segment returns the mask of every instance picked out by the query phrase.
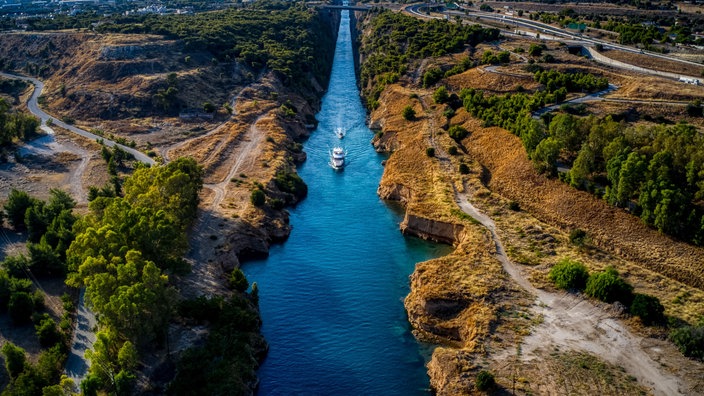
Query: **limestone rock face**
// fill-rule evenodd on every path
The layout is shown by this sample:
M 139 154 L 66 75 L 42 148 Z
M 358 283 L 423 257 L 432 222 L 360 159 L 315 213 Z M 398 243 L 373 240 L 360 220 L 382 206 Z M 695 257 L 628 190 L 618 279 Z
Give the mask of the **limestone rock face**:
M 400 226 L 402 233 L 419 237 L 419 238 L 452 245 L 458 243 L 462 238 L 464 231 L 464 226 L 460 224 L 450 223 L 426 218 L 414 215 L 407 212 L 403 221 Z
M 402 184 L 394 183 L 382 183 L 378 188 L 377 193 L 381 199 L 395 201 L 405 204 L 412 200 L 412 192 L 409 188 Z

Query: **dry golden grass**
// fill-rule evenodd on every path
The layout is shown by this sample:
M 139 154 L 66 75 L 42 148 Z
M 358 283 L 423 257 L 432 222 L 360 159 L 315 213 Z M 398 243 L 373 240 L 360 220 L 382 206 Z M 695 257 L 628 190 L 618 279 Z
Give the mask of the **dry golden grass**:
M 551 350 L 543 350 L 540 359 L 523 360 L 519 358 L 506 360 L 490 367 L 495 374 L 497 382 L 500 386 L 516 395 L 528 395 L 532 394 L 553 395 L 645 395 L 649 394 L 648 389 L 638 384 L 636 379 L 626 374 L 623 369 L 602 361 L 599 357 L 583 352 Z
M 690 76 L 701 76 L 704 70 L 704 66 L 697 66 L 685 63 L 659 58 L 655 58 L 642 54 L 638 54 L 616 50 L 608 50 L 603 53 L 606 57 L 629 64 L 650 69 L 682 74 Z
M 384 118 L 384 134 L 390 133 L 394 135 L 396 150 L 386 162 L 385 171 L 379 186 L 379 191 L 382 198 L 394 198 L 394 192 L 402 185 L 410 196 L 404 197 L 408 210 L 418 216 L 449 222 L 460 222 L 451 210 L 456 208 L 451 186 L 446 179 L 446 175 L 441 171 L 436 160 L 426 155 L 426 149 L 430 147 L 429 132 L 440 126 L 434 127 L 436 114 L 432 113 L 426 114 L 419 99 L 409 97 L 414 92 L 394 84 L 385 90 L 381 99 L 382 105 L 372 115 L 372 120 Z M 402 110 L 407 105 L 412 106 L 416 113 L 416 120 L 408 121 L 401 116 Z M 416 92 L 416 94 L 427 94 L 427 92 Z
M 485 70 L 481 67 L 477 67 L 460 74 L 451 77 L 447 79 L 449 88 L 455 91 L 458 91 L 463 88 L 470 87 L 487 91 L 492 93 L 499 94 L 510 92 L 514 92 L 521 86 L 528 90 L 534 90 L 540 85 L 533 80 L 532 75 L 521 70 L 506 70 L 505 73 L 522 74 L 526 77 L 519 77 L 491 72 Z M 499 68 L 498 71 L 503 72 L 504 68 Z
M 519 203 L 521 207 L 541 221 L 554 226 L 537 223 L 529 218 L 519 219 L 524 214 L 507 211 L 495 203 L 485 200 L 486 212 L 499 214 L 497 221 L 502 222 L 507 218 L 501 230 L 506 233 L 510 252 L 513 244 L 514 259 L 529 264 L 553 264 L 561 256 L 575 256 L 574 248 L 563 249 L 567 233 L 578 227 L 587 231 L 595 246 L 609 254 L 594 251 L 582 252 L 576 256 L 593 269 L 600 269 L 609 264 L 615 264 L 636 286 L 661 298 L 669 313 L 691 321 L 697 311 L 703 309 L 701 289 L 704 285 L 703 250 L 660 234 L 642 224 L 638 218 L 610 206 L 590 194 L 576 190 L 557 180 L 547 179 L 535 172 L 518 138 L 499 128 L 481 128 L 477 121 L 465 116 L 465 126 L 473 132 L 464 142 L 471 156 L 484 166 L 489 176 L 488 188 L 501 196 Z M 678 299 L 678 305 L 673 305 L 676 295 L 684 292 L 696 297 L 688 300 L 690 304 L 683 304 L 686 299 Z M 524 235 L 532 228 L 549 232 L 537 231 L 539 241 Z M 543 272 L 542 277 L 549 267 L 541 267 Z

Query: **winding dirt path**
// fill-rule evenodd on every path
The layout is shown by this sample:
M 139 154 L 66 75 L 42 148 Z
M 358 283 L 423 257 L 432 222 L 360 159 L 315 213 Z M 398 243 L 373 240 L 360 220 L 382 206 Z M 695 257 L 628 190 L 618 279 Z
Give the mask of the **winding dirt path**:
M 518 266 L 509 259 L 498 235 L 494 221 L 471 204 L 469 193 L 459 193 L 453 184 L 455 201 L 461 210 L 476 220 L 489 230 L 495 245 L 495 256 L 501 263 L 504 270 L 521 287 L 535 296 L 536 300 L 532 308 L 536 316 L 542 316 L 543 322 L 534 329 L 531 335 L 525 338 L 522 345 L 522 360 L 540 359 L 538 350 L 547 346 L 559 346 L 571 350 L 586 351 L 617 366 L 622 367 L 656 395 L 668 396 L 685 395 L 681 390 L 685 387 L 678 378 L 666 371 L 660 363 L 652 359 L 643 342 L 643 338 L 635 335 L 619 321 L 616 315 L 596 306 L 588 300 L 569 293 L 551 293 L 535 288 L 523 274 Z M 429 143 L 434 147 L 443 172 L 453 173 L 452 164 L 442 145 L 437 143 L 435 133 L 435 121 L 424 96 L 420 101 L 428 117 L 429 133 Z M 500 353 L 493 358 L 502 359 Z M 468 191 L 465 185 L 464 191 Z
M 552 293 L 537 289 L 523 276 L 518 266 L 508 259 L 492 219 L 479 211 L 469 202 L 468 194 L 455 192 L 457 203 L 462 211 L 473 217 L 490 231 L 496 247 L 496 257 L 513 280 L 526 290 L 537 297 L 533 309 L 536 315 L 542 315 L 543 323 L 536 327 L 531 335 L 525 338 L 522 345 L 523 359 L 527 360 L 539 358 L 535 351 L 548 345 L 555 345 L 569 349 L 589 352 L 617 366 L 622 367 L 642 384 L 650 388 L 653 394 L 666 396 L 685 395 L 679 390 L 683 387 L 679 379 L 664 370 L 660 363 L 653 360 L 643 346 L 643 338 L 633 334 L 613 315 L 596 306 L 589 301 L 569 293 Z
M 220 206 L 225 198 L 232 178 L 246 168 L 254 165 L 258 156 L 259 150 L 257 149 L 263 141 L 265 133 L 257 127 L 257 123 L 267 114 L 262 114 L 255 120 L 235 148 L 234 156 L 235 160 L 226 177 L 218 183 L 204 184 L 204 187 L 212 191 L 214 195 L 209 205 L 200 209 L 198 217 L 191 232 L 192 238 L 190 244 L 191 248 L 187 255 L 187 259 L 191 264 L 191 273 L 185 278 L 181 289 L 183 294 L 189 296 L 196 296 L 201 294 L 212 295 L 224 292 L 224 286 L 222 281 L 223 271 L 219 264 L 207 260 L 208 254 L 206 250 L 213 248 L 207 239 L 211 235 L 219 235 L 221 231 L 217 226 L 223 219 L 218 213 Z

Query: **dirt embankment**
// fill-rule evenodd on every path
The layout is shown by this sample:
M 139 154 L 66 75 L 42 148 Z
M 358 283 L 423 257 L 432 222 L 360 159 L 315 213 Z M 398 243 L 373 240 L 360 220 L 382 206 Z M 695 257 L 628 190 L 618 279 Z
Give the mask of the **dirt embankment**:
M 481 128 L 476 121 L 468 120 L 465 124 L 473 133 L 464 143 L 472 156 L 486 168 L 488 176 L 487 187 L 505 197 L 516 201 L 524 208 L 544 222 L 556 225 L 566 231 L 577 228 L 587 230 L 595 245 L 614 254 L 640 263 L 647 268 L 668 277 L 697 288 L 704 288 L 704 250 L 669 238 L 647 227 L 636 217 L 610 205 L 588 193 L 578 191 L 555 179 L 548 179 L 536 173 L 519 139 L 501 128 Z
M 554 319 L 542 311 L 553 308 L 533 305 L 533 298 L 507 276 L 497 258 L 496 245 L 486 230 L 473 223 L 457 206 L 454 196 L 467 193 L 464 186 L 471 186 L 470 195 L 482 205 L 481 210 L 499 220 L 497 229 L 512 259 L 531 264 L 518 269 L 533 283 L 552 290 L 545 282 L 546 272 L 563 256 L 584 260 L 592 270 L 615 264 L 639 290 L 658 296 L 665 302 L 668 314 L 691 319 L 691 314 L 682 314 L 670 300 L 683 289 L 692 300 L 686 309 L 694 309 L 700 296 L 696 289 L 678 283 L 683 271 L 689 271 L 690 283 L 702 278 L 702 274 L 691 269 L 691 264 L 700 262 L 701 250 L 671 240 L 641 225 L 637 218 L 607 206 L 597 198 L 536 174 L 519 141 L 506 131 L 496 128 L 483 128 L 460 109 L 451 122 L 465 125 L 472 133 L 462 143 L 455 142 L 439 127 L 445 124 L 442 106 L 432 104 L 431 91 L 391 85 L 382 94 L 379 108 L 372 113 L 371 123 L 382 128 L 374 143 L 378 150 L 392 150 L 379 189 L 380 197 L 403 202 L 407 212 L 402 227 L 407 233 L 438 241 L 453 243 L 457 248 L 451 255 L 419 264 L 411 278 L 411 292 L 405 302 L 414 333 L 421 340 L 442 345 L 434 350 L 428 368 L 432 389 L 443 395 L 474 394 L 474 378 L 481 369 L 493 370 L 502 390 L 523 393 L 625 394 L 648 392 L 650 381 L 645 370 L 622 369 L 618 359 L 597 356 L 591 349 L 551 342 L 548 336 L 542 349 L 524 341 L 534 329 L 544 335 L 546 326 L 539 325 Z M 680 383 L 679 391 L 702 389 L 697 379 L 702 368 L 688 364 L 671 344 L 661 340 L 663 331 L 644 331 L 635 319 L 627 319 L 626 326 L 644 335 L 627 335 L 650 359 L 675 371 Z M 576 227 L 588 230 L 597 247 L 583 252 L 568 243 L 567 233 Z M 595 308 L 594 317 L 618 321 L 628 318 L 606 306 Z M 408 104 L 417 112 L 414 121 L 405 121 L 400 112 Z M 462 176 L 456 171 L 461 163 L 468 165 L 471 174 Z M 522 209 L 519 213 L 507 209 L 509 200 L 517 202 Z M 660 295 L 650 288 L 654 284 L 666 291 Z M 451 146 L 459 147 L 456 155 L 447 155 Z M 435 149 L 435 157 L 428 156 L 426 150 L 429 146 Z M 557 312 L 568 308 L 556 307 Z

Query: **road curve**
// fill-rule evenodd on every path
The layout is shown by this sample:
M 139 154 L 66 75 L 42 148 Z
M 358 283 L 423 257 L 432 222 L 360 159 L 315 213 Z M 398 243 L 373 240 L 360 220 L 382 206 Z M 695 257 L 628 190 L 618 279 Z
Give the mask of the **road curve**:
M 30 82 L 34 85 L 34 90 L 30 98 L 27 103 L 27 107 L 31 113 L 41 119 L 42 129 L 46 130 L 48 120 L 52 118 L 52 124 L 68 130 L 76 134 L 92 140 L 101 140 L 106 146 L 111 147 L 117 146 L 134 156 L 135 160 L 151 165 L 155 165 L 155 160 L 138 150 L 128 147 L 87 131 L 68 124 L 51 116 L 40 108 L 38 104 L 38 99 L 42 92 L 45 84 L 36 78 L 0 72 L 0 76 L 12 79 L 18 79 Z
M 71 343 L 70 355 L 66 362 L 65 371 L 78 387 L 81 382 L 88 374 L 89 364 L 84 355 L 87 350 L 91 348 L 95 339 L 94 328 L 97 322 L 94 313 L 85 305 L 85 290 L 81 289 L 79 301 L 76 311 L 76 325 Z M 53 124 L 66 129 L 76 134 L 87 138 L 96 140 L 100 139 L 107 147 L 118 147 L 133 155 L 136 160 L 151 165 L 155 164 L 154 160 L 140 151 L 131 148 L 55 119 L 39 107 L 38 99 L 43 89 L 44 85 L 41 81 L 35 78 L 0 72 L 0 76 L 12 79 L 18 79 L 31 82 L 34 86 L 33 92 L 27 103 L 28 110 L 41 120 L 41 129 L 53 136 L 54 132 L 46 122 L 51 119 Z M 79 168 L 87 166 L 87 162 L 84 158 Z

